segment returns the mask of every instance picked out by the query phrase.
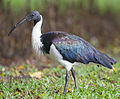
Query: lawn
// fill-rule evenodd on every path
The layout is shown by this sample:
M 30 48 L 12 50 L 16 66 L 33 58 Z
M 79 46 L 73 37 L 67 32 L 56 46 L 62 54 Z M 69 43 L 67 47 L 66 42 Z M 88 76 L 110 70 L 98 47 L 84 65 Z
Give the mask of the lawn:
M 68 87 L 68 91 L 65 96 L 63 93 L 65 80 L 64 81 L 65 75 L 65 69 L 61 66 L 58 65 L 57 67 L 53 66 L 51 65 L 53 64 L 48 64 L 48 67 L 41 70 L 40 70 L 35 66 L 26 64 L 18 66 L 12 66 L 8 67 L 0 66 L 0 99 L 3 98 L 19 98 L 19 99 L 24 97 L 25 99 L 29 98 L 46 99 L 65 99 L 63 98 L 69 99 L 73 99 L 71 98 L 78 99 L 104 99 L 120 99 L 120 62 L 119 62 L 113 66 L 117 69 L 114 71 L 101 66 L 99 67 L 98 68 L 96 64 L 83 65 L 82 63 L 78 68 L 77 66 L 75 67 L 74 68 L 76 72 L 78 80 L 78 84 L 79 90 L 75 90 L 74 82 L 72 76 L 70 77 L 70 81 Z M 42 66 L 47 65 L 42 63 L 39 65 Z

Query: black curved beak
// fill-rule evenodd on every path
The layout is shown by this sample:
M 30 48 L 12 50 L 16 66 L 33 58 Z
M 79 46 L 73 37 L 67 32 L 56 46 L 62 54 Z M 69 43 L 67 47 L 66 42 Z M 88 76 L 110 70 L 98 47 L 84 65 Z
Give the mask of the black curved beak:
M 21 20 L 15 25 L 14 26 L 10 31 L 8 34 L 8 37 L 16 28 L 17 27 L 21 24 L 27 21 L 31 21 L 32 19 L 29 15 L 27 16 Z
M 8 34 L 8 36 L 14 31 L 16 27 L 17 27 L 24 22 L 28 20 L 27 19 L 26 17 L 21 20 L 15 25 L 14 26 L 10 31 Z
M 27 21 L 31 21 L 36 19 L 36 20 L 40 19 L 39 20 L 41 19 L 40 14 L 38 11 L 32 11 L 31 13 L 21 20 L 15 25 L 14 26 L 10 31 L 8 34 L 8 37 L 16 28 L 17 27 L 21 24 Z

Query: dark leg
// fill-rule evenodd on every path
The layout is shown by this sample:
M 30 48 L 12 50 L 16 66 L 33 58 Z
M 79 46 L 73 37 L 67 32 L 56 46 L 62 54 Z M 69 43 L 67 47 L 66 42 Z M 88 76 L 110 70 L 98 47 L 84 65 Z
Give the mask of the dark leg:
M 67 88 L 69 82 L 70 74 L 69 76 L 69 71 L 66 70 L 66 72 L 65 83 L 64 94 L 66 94 Z
M 77 81 L 76 74 L 73 68 L 71 70 L 73 78 L 74 78 L 75 87 L 78 91 L 78 89 Z

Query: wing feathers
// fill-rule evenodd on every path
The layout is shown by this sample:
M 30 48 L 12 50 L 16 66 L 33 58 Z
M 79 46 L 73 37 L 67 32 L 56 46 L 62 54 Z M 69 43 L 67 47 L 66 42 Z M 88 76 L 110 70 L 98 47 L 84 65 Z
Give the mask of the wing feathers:
M 111 65 L 116 63 L 116 60 L 112 58 L 111 58 L 105 54 L 98 50 L 93 47 L 93 46 L 83 39 L 77 36 L 64 32 L 54 31 L 56 32 L 50 32 L 46 33 L 41 36 L 42 40 L 42 41 L 44 44 L 44 48 L 49 55 L 49 52 L 50 48 L 49 50 L 51 44 L 54 44 L 56 48 L 60 53 L 63 57 L 65 61 L 66 60 L 72 63 L 76 62 L 80 62 L 86 64 L 90 63 L 88 62 L 92 62 L 96 63 L 101 64 L 106 67 L 111 68 L 113 67 Z

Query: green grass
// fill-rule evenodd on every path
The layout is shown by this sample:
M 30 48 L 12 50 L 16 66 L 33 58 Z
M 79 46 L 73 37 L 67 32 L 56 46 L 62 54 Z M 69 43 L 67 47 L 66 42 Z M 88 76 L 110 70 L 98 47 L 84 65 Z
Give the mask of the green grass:
M 70 81 L 68 87 L 69 89 L 66 95 L 63 94 L 64 86 L 65 80 L 64 82 L 65 74 L 65 69 L 64 69 L 60 66 L 56 67 L 56 68 L 51 66 L 53 65 L 49 64 L 48 66 L 50 67 L 42 70 L 41 71 L 43 74 L 42 78 L 30 77 L 30 73 L 31 74 L 35 72 L 38 72 L 38 70 L 35 66 L 31 65 L 23 65 L 22 68 L 21 68 L 17 66 L 13 67 L 14 66 L 8 67 L 0 66 L 0 99 L 3 98 L 22 98 L 24 97 L 26 99 L 31 98 L 54 99 L 65 99 L 63 98 L 69 99 L 73 99 L 71 98 L 78 99 L 119 99 L 120 97 L 120 62 L 119 62 L 114 66 L 119 69 L 117 71 L 113 71 L 101 66 L 98 69 L 97 65 L 93 64 L 87 65 L 88 66 L 82 65 L 78 67 L 74 67 L 75 70 L 77 75 L 79 91 L 75 90 L 74 82 L 72 76 L 70 77 Z M 46 65 L 44 64 L 40 64 L 40 66 Z

